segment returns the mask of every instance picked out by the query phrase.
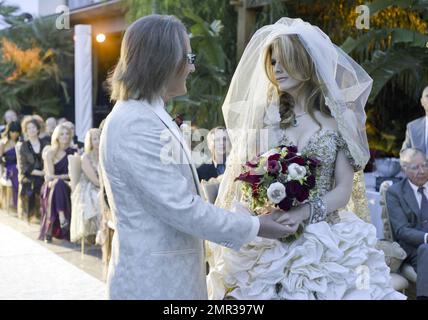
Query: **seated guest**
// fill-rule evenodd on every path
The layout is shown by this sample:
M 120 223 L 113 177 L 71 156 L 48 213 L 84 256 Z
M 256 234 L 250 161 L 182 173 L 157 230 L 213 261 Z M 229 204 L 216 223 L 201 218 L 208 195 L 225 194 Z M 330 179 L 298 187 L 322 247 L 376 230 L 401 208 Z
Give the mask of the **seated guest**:
M 70 242 L 76 242 L 82 240 L 82 238 L 90 238 L 89 243 L 95 243 L 95 237 L 99 229 L 101 219 L 99 198 L 100 186 L 98 169 L 99 161 L 99 153 L 100 129 L 90 129 L 86 135 L 85 140 L 85 149 L 81 161 L 81 166 L 82 170 L 79 181 L 76 186 L 72 194 L 72 210 L 70 232 Z
M 71 121 L 67 121 L 63 123 L 66 127 L 67 126 L 72 133 L 72 147 L 78 149 L 80 154 L 83 152 L 84 145 L 82 142 L 78 141 L 78 138 L 76 134 L 75 136 L 75 126 Z
M 1 125 L 0 128 L 0 132 L 4 132 L 4 131 L 9 123 L 16 121 L 18 121 L 18 116 L 17 112 L 11 109 L 10 109 L 6 111 L 3 118 L 4 122 L 4 125 Z
M 103 180 L 103 178 L 100 174 L 99 178 L 100 186 L 99 200 L 101 215 L 100 229 L 97 234 L 96 243 L 101 246 L 102 251 L 103 271 L 103 275 L 106 280 L 107 275 L 108 267 L 111 256 L 112 241 L 114 233 L 114 230 L 112 222 L 112 215 L 111 210 L 109 206 L 107 195 L 105 190 Z M 99 127 L 101 133 L 105 122 L 105 118 Z M 102 173 L 101 172 L 98 168 L 98 172 Z
M 45 120 L 39 115 L 35 114 L 31 116 L 34 119 L 39 123 L 40 130 L 39 134 L 39 138 L 43 140 L 46 145 L 49 145 L 51 142 L 51 135 L 48 135 L 46 132 L 46 127 Z
M 207 164 L 203 164 L 197 168 L 198 175 L 200 180 L 205 180 L 207 181 L 212 178 L 216 178 L 221 175 L 225 172 L 227 155 L 229 154 L 231 146 L 227 131 L 224 127 L 216 127 L 209 132 L 207 136 L 207 142 L 208 148 L 212 156 L 212 162 Z
M 416 148 L 422 151 L 423 153 L 428 154 L 427 140 L 428 138 L 428 86 L 424 88 L 420 101 L 426 115 L 415 120 L 407 124 L 405 140 L 403 143 L 401 151 L 402 151 L 408 148 Z
M 18 161 L 20 192 L 20 197 L 22 201 L 22 209 L 25 217 L 31 222 L 37 222 L 40 214 L 40 194 L 41 188 L 44 182 L 44 177 L 42 152 L 46 145 L 45 140 L 39 138 L 40 130 L 41 130 L 40 123 L 35 116 L 29 116 L 24 118 L 22 125 L 23 130 L 26 140 L 21 143 L 18 154 Z
M 71 148 L 72 138 L 72 134 L 68 127 L 64 125 L 58 125 L 54 131 L 52 138 L 51 145 L 45 154 L 44 164 L 45 166 L 45 182 L 42 187 L 41 196 L 41 229 L 39 239 L 47 242 L 51 242 L 53 237 L 70 240 L 69 229 L 71 218 L 71 205 L 68 169 L 68 155 L 76 153 L 76 149 Z
M 45 132 L 45 136 L 49 137 L 50 138 L 52 136 L 53 132 L 57 125 L 57 122 L 55 118 L 54 117 L 50 117 L 46 119 L 45 124 L 46 131 Z
M 18 192 L 19 185 L 18 178 L 17 159 L 16 150 L 16 146 L 20 139 L 21 135 L 21 127 L 20 123 L 16 121 L 12 121 L 6 126 L 6 130 L 2 133 L 2 139 L 0 142 L 0 155 L 2 163 L 5 169 L 5 176 L 6 180 L 10 180 L 12 185 L 13 197 L 13 204 L 15 208 L 17 208 Z
M 411 148 L 401 152 L 400 157 L 401 166 L 407 178 L 389 187 L 386 194 L 386 202 L 393 233 L 395 239 L 406 252 L 407 256 L 406 261 L 412 265 L 417 274 L 417 299 L 428 299 L 428 195 L 428 164 L 425 153 L 417 149 Z

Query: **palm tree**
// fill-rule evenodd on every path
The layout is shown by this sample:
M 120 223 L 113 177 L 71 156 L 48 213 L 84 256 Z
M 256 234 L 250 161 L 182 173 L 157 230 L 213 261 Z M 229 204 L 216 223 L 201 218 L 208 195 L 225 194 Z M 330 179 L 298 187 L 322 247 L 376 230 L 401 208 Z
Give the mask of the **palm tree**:
M 68 101 L 68 90 L 63 79 L 73 74 L 73 45 L 72 30 L 56 30 L 55 25 L 55 18 L 36 19 L 30 24 L 18 24 L 0 32 L 0 49 L 2 53 L 0 60 L 0 112 L 10 108 L 20 111 L 25 108 L 29 112 L 37 112 L 43 116 L 58 115 L 61 111 L 61 100 Z

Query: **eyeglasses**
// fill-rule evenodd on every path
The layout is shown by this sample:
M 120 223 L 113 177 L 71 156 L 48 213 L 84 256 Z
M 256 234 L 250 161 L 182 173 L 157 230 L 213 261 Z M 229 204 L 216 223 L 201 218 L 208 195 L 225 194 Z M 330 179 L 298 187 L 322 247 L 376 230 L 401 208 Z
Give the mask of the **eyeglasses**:
M 420 169 L 427 170 L 428 170 L 428 162 L 425 162 L 425 163 L 418 165 L 406 165 L 405 168 L 412 171 L 419 171 Z
M 190 64 L 194 64 L 196 60 L 196 54 L 192 53 L 188 53 L 186 56 L 187 62 Z

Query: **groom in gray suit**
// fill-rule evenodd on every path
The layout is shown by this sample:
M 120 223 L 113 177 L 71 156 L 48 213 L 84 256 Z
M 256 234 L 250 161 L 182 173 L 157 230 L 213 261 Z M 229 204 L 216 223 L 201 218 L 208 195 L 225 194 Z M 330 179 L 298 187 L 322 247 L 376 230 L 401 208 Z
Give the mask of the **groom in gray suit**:
M 428 297 L 428 192 L 428 163 L 425 155 L 421 150 L 409 148 L 401 152 L 400 157 L 401 166 L 407 177 L 400 182 L 393 185 L 387 190 L 386 197 L 386 203 L 395 240 L 400 244 L 407 254 L 407 260 L 417 272 L 417 298 L 426 300 Z
M 416 148 L 420 150 L 426 154 L 428 154 L 428 144 L 427 146 L 428 138 L 428 86 L 424 88 L 420 101 L 425 111 L 426 115 L 411 122 L 407 124 L 406 135 L 401 150 L 402 151 L 409 148 Z
M 197 172 L 191 158 L 191 153 L 178 127 L 166 110 L 166 104 L 171 98 L 186 94 L 186 79 L 195 69 L 195 55 L 191 52 L 190 41 L 184 26 L 179 20 L 171 16 L 150 15 L 138 20 L 127 29 L 123 40 L 120 59 L 112 77 L 112 99 L 117 101 L 112 112 L 107 118 L 101 137 L 100 150 L 100 176 L 103 180 L 110 205 L 115 232 L 112 242 L 112 252 L 108 273 L 108 294 L 110 299 L 207 299 L 206 274 L 204 259 L 204 239 L 237 250 L 245 243 L 250 242 L 257 237 L 279 238 L 292 232 L 294 226 L 283 226 L 274 220 L 280 213 L 256 217 L 247 212 L 230 212 L 216 207 L 202 200 Z

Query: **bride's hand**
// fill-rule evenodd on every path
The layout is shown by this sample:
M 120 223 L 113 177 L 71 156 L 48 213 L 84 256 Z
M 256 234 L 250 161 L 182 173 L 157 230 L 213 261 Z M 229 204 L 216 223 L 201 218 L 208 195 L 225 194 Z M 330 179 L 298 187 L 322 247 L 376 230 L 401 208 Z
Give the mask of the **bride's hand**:
M 293 208 L 288 211 L 284 211 L 276 209 L 275 211 L 271 211 L 272 214 L 274 214 L 274 219 L 279 223 L 286 225 L 296 226 L 296 232 L 298 227 L 303 221 L 304 221 L 308 219 L 310 215 L 310 208 L 309 204 L 305 204 L 297 207 Z

